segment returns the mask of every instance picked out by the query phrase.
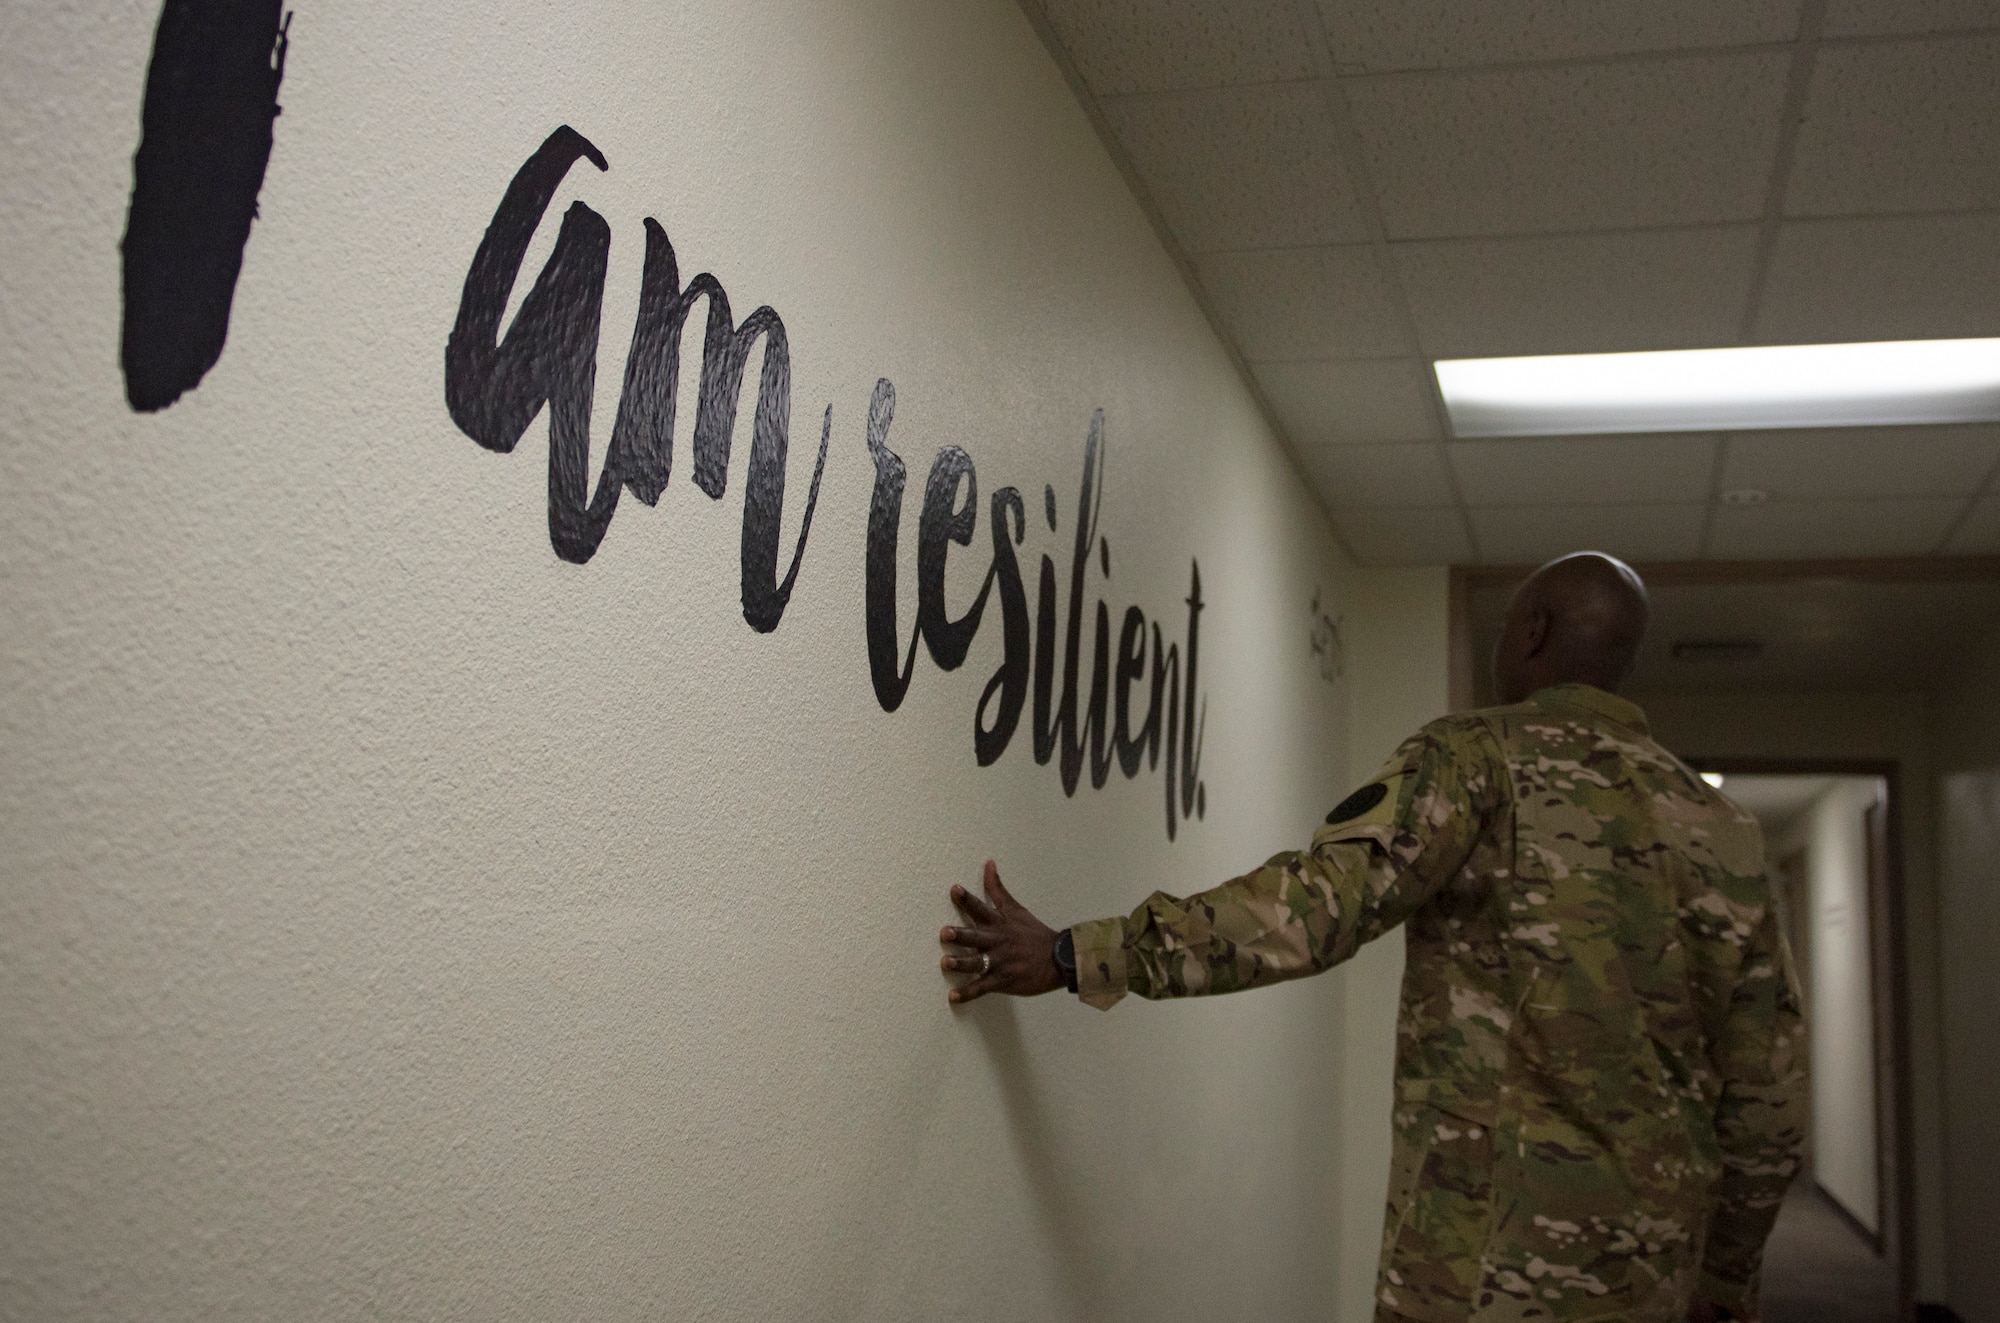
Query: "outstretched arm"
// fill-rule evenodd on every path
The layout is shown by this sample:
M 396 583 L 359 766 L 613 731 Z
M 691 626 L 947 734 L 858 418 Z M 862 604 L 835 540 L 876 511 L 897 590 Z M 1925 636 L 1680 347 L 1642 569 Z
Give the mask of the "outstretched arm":
M 1360 945 L 1403 921 L 1461 867 L 1506 793 L 1503 763 L 1484 728 L 1438 721 L 1408 741 L 1379 775 L 1335 809 L 1308 849 L 1274 856 L 1257 870 L 1185 899 L 1157 892 L 1129 915 L 1079 924 L 1072 928 L 1079 992 L 1086 1002 L 1106 1008 L 1128 992 L 1154 998 L 1234 991 L 1318 972 L 1349 957 Z M 1057 934 L 1012 900 L 988 864 L 987 901 L 956 887 L 951 894 L 972 925 L 944 929 L 942 941 L 971 948 L 974 954 L 945 956 L 944 968 L 980 976 L 952 994 L 956 1002 L 998 991 L 1030 995 L 1062 986 L 1052 955 Z

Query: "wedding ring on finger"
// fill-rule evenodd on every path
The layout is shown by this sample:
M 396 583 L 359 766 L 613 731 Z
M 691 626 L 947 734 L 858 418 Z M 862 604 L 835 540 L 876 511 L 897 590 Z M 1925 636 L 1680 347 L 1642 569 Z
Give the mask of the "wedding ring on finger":
M 980 975 L 983 977 L 991 972 L 992 963 L 990 953 L 982 952 L 981 957 Z

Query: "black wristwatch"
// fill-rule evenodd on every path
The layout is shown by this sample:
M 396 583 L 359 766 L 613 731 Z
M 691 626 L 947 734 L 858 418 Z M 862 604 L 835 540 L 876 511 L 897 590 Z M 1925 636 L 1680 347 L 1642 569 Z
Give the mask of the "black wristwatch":
M 1068 993 L 1077 994 L 1079 985 L 1072 930 L 1066 928 L 1059 933 L 1054 946 L 1053 960 L 1064 980 Z

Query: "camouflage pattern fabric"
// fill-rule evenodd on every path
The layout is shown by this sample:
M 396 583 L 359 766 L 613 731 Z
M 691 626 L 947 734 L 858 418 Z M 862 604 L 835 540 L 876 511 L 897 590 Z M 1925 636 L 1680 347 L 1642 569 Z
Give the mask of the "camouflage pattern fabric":
M 1395 1150 L 1378 1289 L 1379 1316 L 1444 1323 L 1540 1320 L 1679 1323 L 1697 1298 L 1753 1314 L 1764 1242 L 1799 1163 L 1806 1100 L 1801 1002 L 1766 880 L 1757 824 L 1651 739 L 1638 707 L 1593 687 L 1566 684 L 1521 704 L 1440 719 L 1409 740 L 1378 777 L 1334 811 L 1306 851 L 1280 854 L 1255 871 L 1185 900 L 1157 893 L 1130 914 L 1074 927 L 1081 998 L 1104 1009 L 1128 992 L 1152 999 L 1231 992 L 1323 971 L 1400 922 L 1409 930 L 1396 1069 Z

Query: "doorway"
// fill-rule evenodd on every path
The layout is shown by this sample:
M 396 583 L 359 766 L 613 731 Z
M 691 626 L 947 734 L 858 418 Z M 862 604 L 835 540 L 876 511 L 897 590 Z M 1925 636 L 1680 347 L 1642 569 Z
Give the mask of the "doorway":
M 1768 763 L 1710 759 L 1694 763 L 1717 788 L 1759 819 L 1764 832 L 1773 892 L 1805 1000 L 1812 1079 L 1806 1166 L 1787 1199 L 1767 1249 L 1762 1317 L 1769 1323 L 1892 1323 L 1904 1317 L 1910 1295 L 1907 1269 L 1906 1104 L 1901 1090 L 1900 939 L 1896 923 L 1896 844 L 1892 838 L 1894 765 Z

